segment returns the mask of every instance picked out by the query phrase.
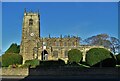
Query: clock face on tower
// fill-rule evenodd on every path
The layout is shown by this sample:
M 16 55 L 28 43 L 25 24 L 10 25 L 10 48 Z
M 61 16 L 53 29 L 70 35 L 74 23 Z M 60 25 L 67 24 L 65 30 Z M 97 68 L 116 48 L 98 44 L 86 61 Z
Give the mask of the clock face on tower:
M 34 33 L 29 34 L 32 36 L 34 36 Z

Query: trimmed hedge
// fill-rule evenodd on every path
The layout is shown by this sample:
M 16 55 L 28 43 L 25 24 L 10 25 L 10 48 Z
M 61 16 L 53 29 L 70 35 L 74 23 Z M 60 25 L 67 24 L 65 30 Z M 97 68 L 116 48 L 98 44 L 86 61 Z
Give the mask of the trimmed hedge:
M 17 43 L 12 43 L 10 47 L 9 47 L 5 53 L 19 53 L 20 51 L 20 45 L 15 44 Z
M 22 64 L 22 60 L 23 60 L 22 56 L 18 54 L 12 54 L 8 53 L 10 54 L 3 54 L 2 57 L 2 67 L 8 67 L 10 65 L 18 64 Z
M 59 59 L 58 60 L 54 60 L 44 61 L 40 61 L 40 67 L 55 67 L 64 66 L 65 64 L 65 62 L 63 60 Z
M 35 59 L 31 60 L 26 60 L 24 65 L 30 67 L 28 66 L 32 67 L 35 67 L 39 65 L 39 60 Z
M 0 62 L 2 62 L 2 56 L 0 56 Z
M 120 52 L 117 56 L 116 54 L 117 64 L 120 65 Z
M 68 59 L 69 63 L 74 63 L 72 62 L 79 63 L 81 60 L 82 62 L 82 52 L 80 50 L 76 49 L 70 49 L 72 50 L 68 51 Z
M 116 65 L 116 61 L 112 53 L 109 51 L 103 48 L 93 48 L 89 50 L 86 54 L 86 63 L 91 66 L 94 66 L 97 67 L 95 66 L 100 67 L 114 67 Z

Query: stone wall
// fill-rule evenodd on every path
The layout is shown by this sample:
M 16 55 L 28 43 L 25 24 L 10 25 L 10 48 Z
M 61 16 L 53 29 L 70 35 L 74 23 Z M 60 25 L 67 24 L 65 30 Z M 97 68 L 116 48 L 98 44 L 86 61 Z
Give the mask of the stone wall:
M 2 76 L 12 76 L 10 75 L 15 76 L 13 75 L 18 76 L 20 75 L 21 76 L 27 76 L 29 73 L 29 69 L 27 68 L 2 68 Z M 0 75 L 1 75 L 1 74 L 0 73 Z
M 111 67 L 107 68 L 87 68 L 71 67 L 58 67 L 60 68 L 56 67 L 58 68 L 54 67 L 49 68 L 45 69 L 47 68 L 36 68 L 38 69 L 32 68 L 31 69 L 25 68 L 3 68 L 2 71 L 2 77 L 7 76 L 16 76 L 20 78 L 20 76 L 28 77 L 32 76 L 31 77 L 35 76 L 36 78 L 40 77 L 39 78 L 46 76 L 48 77 L 49 76 L 57 77 L 60 76 L 58 77 L 65 76 L 78 76 L 80 79 L 80 77 L 85 78 L 85 77 L 87 78 L 91 77 L 104 78 L 102 77 L 107 78 L 111 77 L 114 78 L 119 78 L 120 74 L 119 75 L 120 71 L 120 68 L 115 68 Z
M 105 76 L 103 77 L 108 76 L 106 78 L 110 76 L 114 77 L 114 78 L 119 76 L 120 70 L 120 68 L 115 68 L 111 67 L 105 68 L 86 68 L 72 67 L 63 67 L 59 68 L 51 67 L 53 68 L 43 69 L 45 68 L 37 69 L 29 69 L 29 75 L 34 76 L 80 76 L 78 77 L 84 76 L 85 77 L 90 76 L 94 77 L 95 76 L 100 76 L 102 77 Z

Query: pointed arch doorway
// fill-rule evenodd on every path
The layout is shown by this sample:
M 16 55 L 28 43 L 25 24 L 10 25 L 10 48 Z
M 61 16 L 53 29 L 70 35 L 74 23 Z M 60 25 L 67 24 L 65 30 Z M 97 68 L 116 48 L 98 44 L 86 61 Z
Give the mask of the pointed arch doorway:
M 48 60 L 48 52 L 45 50 L 43 50 L 41 54 L 41 60 Z

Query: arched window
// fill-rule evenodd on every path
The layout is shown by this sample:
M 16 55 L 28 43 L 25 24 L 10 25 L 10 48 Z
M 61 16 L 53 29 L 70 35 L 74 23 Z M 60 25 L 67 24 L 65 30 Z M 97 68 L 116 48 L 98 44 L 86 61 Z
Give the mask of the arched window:
M 68 46 L 71 46 L 71 42 L 68 42 Z
M 29 19 L 29 24 L 30 26 L 33 25 L 33 19 Z
M 58 40 L 56 43 L 56 46 L 60 46 L 58 45 L 60 44 Z
M 68 56 L 68 51 L 66 49 L 64 57 L 67 58 Z
M 38 57 L 38 51 L 37 47 L 34 47 L 33 50 L 33 55 L 36 60 Z
M 75 46 L 75 42 L 71 42 L 71 46 Z
M 64 46 L 67 46 L 67 42 L 64 42 Z
M 58 58 L 58 51 L 53 51 L 53 57 Z
M 39 43 L 38 41 L 37 46 L 39 49 L 42 45 L 42 43 L 40 42 Z

